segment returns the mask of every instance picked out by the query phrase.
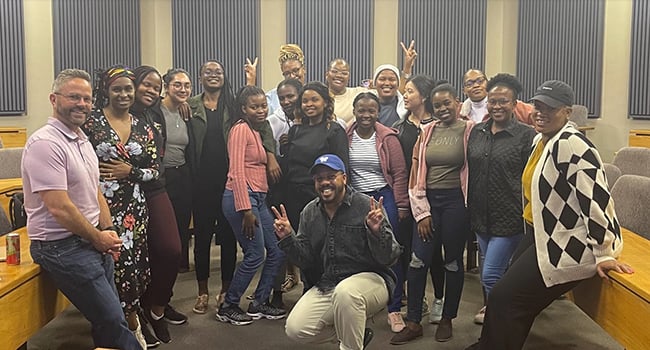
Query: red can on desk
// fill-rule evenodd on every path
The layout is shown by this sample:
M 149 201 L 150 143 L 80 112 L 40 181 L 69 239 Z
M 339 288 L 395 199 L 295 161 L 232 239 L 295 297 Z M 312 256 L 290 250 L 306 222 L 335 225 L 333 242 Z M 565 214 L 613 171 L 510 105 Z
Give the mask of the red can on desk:
M 17 233 L 10 233 L 6 235 L 6 263 L 9 265 L 20 265 L 20 235 Z

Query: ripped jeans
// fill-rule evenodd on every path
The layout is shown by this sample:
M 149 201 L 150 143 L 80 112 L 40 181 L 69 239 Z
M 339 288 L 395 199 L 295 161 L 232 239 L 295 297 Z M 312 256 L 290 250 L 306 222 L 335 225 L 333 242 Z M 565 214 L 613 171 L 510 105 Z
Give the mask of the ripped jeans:
M 408 287 L 408 304 L 407 319 L 413 322 L 420 323 L 422 316 L 422 301 L 425 291 L 427 279 L 427 273 L 431 265 L 435 250 L 442 246 L 445 272 L 445 299 L 443 309 L 443 318 L 454 319 L 457 315 L 464 282 L 464 275 L 463 254 L 465 243 L 469 230 L 469 216 L 464 204 L 464 198 L 461 188 L 449 189 L 427 190 L 427 196 L 431 209 L 431 216 L 434 229 L 434 240 L 423 241 L 416 231 L 412 239 L 412 252 L 407 275 Z

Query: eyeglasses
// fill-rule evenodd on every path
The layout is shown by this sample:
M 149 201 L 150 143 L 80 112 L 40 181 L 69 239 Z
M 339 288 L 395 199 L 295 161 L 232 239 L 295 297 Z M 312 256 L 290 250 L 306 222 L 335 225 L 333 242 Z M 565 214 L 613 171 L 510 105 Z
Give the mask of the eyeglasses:
M 483 84 L 486 80 L 485 78 L 481 77 L 478 78 L 473 80 L 468 80 L 464 82 L 464 86 L 467 87 L 471 87 L 477 84 L 479 85 Z
M 293 70 L 281 72 L 284 78 L 287 78 L 291 76 L 298 76 L 302 67 L 303 66 L 295 68 Z
M 339 74 L 343 76 L 349 76 L 350 74 L 350 72 L 348 71 L 342 71 L 335 69 L 330 69 L 330 73 L 333 75 L 339 75 Z
M 205 77 L 218 76 L 223 76 L 224 74 L 224 72 L 220 70 L 216 70 L 214 71 L 210 70 L 206 70 L 202 72 L 202 75 Z
M 183 88 L 185 88 L 187 90 L 191 90 L 192 86 L 192 84 L 190 83 L 172 82 L 174 83 L 170 83 L 170 86 L 178 90 L 180 90 Z
M 325 181 L 332 182 L 336 180 L 338 176 L 342 174 L 342 172 L 335 172 L 337 173 L 333 173 L 326 175 L 322 176 L 318 175 L 314 175 L 313 178 L 314 182 L 319 183 Z
M 500 106 L 504 106 L 510 103 L 512 101 L 505 99 L 500 99 L 498 100 L 494 99 L 490 99 L 487 101 L 488 105 L 494 106 L 498 105 Z
M 92 104 L 93 100 L 92 101 L 92 97 L 84 97 L 80 95 L 76 94 L 70 94 L 68 95 L 56 92 L 53 93 L 56 95 L 63 96 L 71 102 L 76 104 L 82 101 L 86 104 Z

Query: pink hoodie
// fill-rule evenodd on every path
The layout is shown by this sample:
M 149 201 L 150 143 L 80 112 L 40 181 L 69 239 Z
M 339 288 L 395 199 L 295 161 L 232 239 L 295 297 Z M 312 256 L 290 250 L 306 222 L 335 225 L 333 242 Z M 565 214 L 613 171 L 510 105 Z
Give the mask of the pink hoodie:
M 408 177 L 404 157 L 398 137 L 397 130 L 390 128 L 379 123 L 375 123 L 376 141 L 376 147 L 385 180 L 392 189 L 394 194 L 396 205 L 398 209 L 405 210 L 409 209 L 409 200 L 407 190 L 407 183 Z M 347 130 L 349 143 L 351 142 L 353 133 L 357 126 L 355 121 Z

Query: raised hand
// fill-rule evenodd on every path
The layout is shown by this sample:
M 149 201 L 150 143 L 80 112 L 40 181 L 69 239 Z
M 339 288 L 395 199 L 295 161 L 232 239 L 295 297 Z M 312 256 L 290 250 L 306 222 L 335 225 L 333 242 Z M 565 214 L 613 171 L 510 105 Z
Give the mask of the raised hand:
M 381 227 L 382 222 L 384 218 L 383 209 L 383 197 L 381 197 L 377 203 L 371 196 L 370 198 L 370 210 L 366 217 L 366 224 L 373 234 L 378 235 Z
M 258 57 L 256 57 L 253 62 L 248 58 L 246 59 L 246 63 L 244 66 L 245 75 L 246 79 L 246 85 L 251 86 L 255 86 L 256 84 L 256 69 L 258 62 Z
M 274 221 L 274 227 L 276 235 L 280 240 L 290 235 L 293 230 L 289 221 L 284 204 L 280 204 L 280 213 L 274 205 L 271 208 L 276 218 Z
M 400 42 L 403 52 L 404 57 L 403 68 L 403 72 L 407 74 L 411 74 L 413 66 L 418 54 L 414 47 L 416 42 L 412 39 L 408 48 L 407 48 L 403 42 Z

